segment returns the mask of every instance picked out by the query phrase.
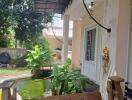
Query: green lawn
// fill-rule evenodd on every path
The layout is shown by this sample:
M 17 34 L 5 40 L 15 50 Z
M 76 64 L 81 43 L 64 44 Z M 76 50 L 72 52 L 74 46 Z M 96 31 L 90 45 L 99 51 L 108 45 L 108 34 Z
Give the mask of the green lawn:
M 22 81 L 17 84 L 18 92 L 21 96 L 23 99 L 23 100 L 27 100 L 43 97 L 44 96 L 44 92 L 47 90 L 48 86 L 47 85 L 49 84 L 47 80 L 36 79 L 34 80 L 28 80 Z
M 3 75 L 15 75 L 26 74 L 30 73 L 30 69 L 24 68 L 18 68 L 10 69 L 4 68 L 0 68 L 0 76 Z

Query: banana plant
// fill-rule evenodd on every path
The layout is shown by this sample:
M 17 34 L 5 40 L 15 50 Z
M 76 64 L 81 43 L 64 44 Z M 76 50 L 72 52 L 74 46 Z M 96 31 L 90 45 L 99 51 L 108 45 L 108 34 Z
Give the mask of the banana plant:
M 81 75 L 79 70 L 72 70 L 71 67 L 72 61 L 69 59 L 67 59 L 67 62 L 61 67 L 60 67 L 57 65 L 54 66 L 53 71 L 53 75 L 52 73 L 53 78 L 51 82 L 51 87 L 53 95 L 57 95 L 68 94 L 75 93 L 79 93 L 83 91 L 83 87 L 85 87 L 85 81 L 88 79 L 82 75 Z

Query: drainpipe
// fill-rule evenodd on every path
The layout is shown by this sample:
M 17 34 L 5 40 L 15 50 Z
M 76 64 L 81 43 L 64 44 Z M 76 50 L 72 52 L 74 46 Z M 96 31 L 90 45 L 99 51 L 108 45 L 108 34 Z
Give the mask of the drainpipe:
M 66 61 L 68 57 L 68 45 L 69 31 L 69 15 L 64 15 L 63 29 L 63 40 L 62 53 L 62 64 L 66 63 Z

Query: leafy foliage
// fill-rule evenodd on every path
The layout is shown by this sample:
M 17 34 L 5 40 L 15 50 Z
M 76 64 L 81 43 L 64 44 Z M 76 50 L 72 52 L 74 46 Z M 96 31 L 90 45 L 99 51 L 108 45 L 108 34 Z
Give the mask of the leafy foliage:
M 15 8 L 14 15 L 16 16 L 14 16 L 17 22 L 17 26 L 15 29 L 16 36 L 15 34 L 16 39 L 20 41 L 20 43 L 24 45 L 26 48 L 31 49 L 33 45 L 37 42 L 38 38 L 42 36 L 42 29 L 46 27 L 46 24 L 52 20 L 51 14 L 48 13 L 44 14 L 35 12 L 33 4 L 33 0 L 20 0 L 19 2 L 18 0 L 14 6 L 14 10 Z
M 43 49 L 38 45 L 37 44 L 34 48 L 34 50 L 28 50 L 29 53 L 28 53 L 26 61 L 28 62 L 28 66 L 32 68 L 32 70 L 35 70 L 40 68 L 41 66 L 42 68 L 43 63 L 41 62 L 42 58 L 44 55 L 44 53 L 40 51 Z
M 62 67 L 58 67 L 57 65 L 54 66 L 53 73 L 53 78 L 51 84 L 51 88 L 54 96 L 55 95 L 69 94 L 74 93 L 80 93 L 82 91 L 85 84 L 84 85 L 86 78 L 83 76 L 79 74 L 81 73 L 77 70 L 72 70 L 70 69 L 71 63 L 72 63 L 70 59 L 68 59 L 66 64 Z
M 39 45 L 35 45 L 34 50 L 28 50 L 27 59 L 26 60 L 28 64 L 28 68 L 29 66 L 32 70 L 33 71 L 38 70 L 42 67 L 49 65 L 49 64 L 51 60 L 50 55 L 48 50 L 43 50 L 43 48 Z
M 12 10 L 13 12 L 12 6 L 13 0 L 0 0 L 0 47 L 7 47 L 9 43 L 8 35 L 9 35 L 11 29 L 12 29 L 14 21 L 12 18 Z
M 20 44 L 25 46 L 28 49 L 32 49 L 33 45 L 37 42 L 38 38 L 38 37 L 42 36 L 42 29 L 45 28 L 47 23 L 52 21 L 52 17 L 51 14 L 47 13 L 44 14 L 38 13 L 35 12 L 33 2 L 34 4 L 34 0 L 0 0 L 0 46 L 3 47 L 7 47 L 10 42 L 11 39 L 7 38 L 10 36 L 8 36 L 11 32 L 13 29 L 15 36 L 15 37 L 18 41 L 19 39 Z
M 32 68 L 34 70 L 40 69 L 40 67 L 45 67 L 50 65 L 53 59 L 52 54 L 52 52 L 49 46 L 49 44 L 47 40 L 45 40 L 47 39 L 43 37 L 39 37 L 39 38 L 33 49 L 34 50 L 28 50 L 27 57 L 26 62 L 27 60 L 28 66 L 28 67 Z

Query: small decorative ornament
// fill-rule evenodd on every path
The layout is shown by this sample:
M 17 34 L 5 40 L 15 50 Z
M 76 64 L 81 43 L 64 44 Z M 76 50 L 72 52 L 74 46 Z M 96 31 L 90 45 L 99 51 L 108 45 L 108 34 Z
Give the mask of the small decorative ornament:
M 107 74 L 110 66 L 110 62 L 109 51 L 108 47 L 105 47 L 103 50 L 102 60 L 103 64 L 103 70 L 104 74 Z

